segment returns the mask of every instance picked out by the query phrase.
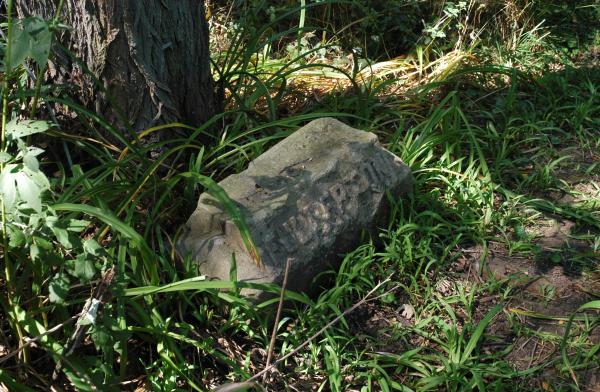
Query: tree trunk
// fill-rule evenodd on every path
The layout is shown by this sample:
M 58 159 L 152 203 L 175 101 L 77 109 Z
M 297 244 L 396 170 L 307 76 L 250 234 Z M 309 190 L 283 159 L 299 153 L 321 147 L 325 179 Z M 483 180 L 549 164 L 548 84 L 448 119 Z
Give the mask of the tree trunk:
M 64 0 L 61 21 L 73 28 L 59 36 L 60 43 L 70 50 L 92 73 L 93 77 L 67 55 L 59 52 L 48 70 L 54 82 L 71 84 L 78 87 L 77 97 L 89 108 L 106 118 L 111 124 L 123 128 L 127 122 L 136 132 L 155 125 L 177 121 L 196 126 L 200 125 L 215 113 L 216 107 L 209 57 L 208 40 L 208 28 L 205 18 L 203 0 Z M 53 19 L 59 0 L 16 0 L 17 10 L 20 17 L 36 15 L 48 19 Z M 98 85 L 94 78 L 104 86 L 104 91 Z

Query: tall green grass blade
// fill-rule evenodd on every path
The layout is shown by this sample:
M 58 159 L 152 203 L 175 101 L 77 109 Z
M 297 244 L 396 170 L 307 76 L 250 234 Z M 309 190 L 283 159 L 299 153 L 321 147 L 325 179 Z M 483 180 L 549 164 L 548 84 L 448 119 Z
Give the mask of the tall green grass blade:
M 504 305 L 502 304 L 498 304 L 489 311 L 486 315 L 478 324 L 476 328 L 468 342 L 461 356 L 461 362 L 463 363 L 468 360 L 483 336 L 485 330 L 495 316 L 503 309 Z
M 576 314 L 588 310 L 600 310 L 600 300 L 594 300 L 596 301 L 591 301 L 581 306 L 572 314 L 567 323 L 565 329 L 564 335 L 560 345 L 562 361 L 563 361 L 565 367 L 570 374 L 574 382 L 578 385 L 577 377 L 571 364 L 567 350 L 568 340 L 569 339 L 571 330 Z
M 229 281 L 217 281 L 209 280 L 204 276 L 199 276 L 194 278 L 191 278 L 161 286 L 148 286 L 125 289 L 124 291 L 124 295 L 137 297 L 141 296 L 172 292 L 177 292 L 190 290 L 199 291 L 204 291 L 214 289 L 228 289 L 232 290 L 235 289 L 235 282 Z
M 120 220 L 110 212 L 89 205 L 66 203 L 52 205 L 52 208 L 58 211 L 65 211 L 76 212 L 86 214 L 97 218 L 117 232 L 124 236 L 131 241 L 140 252 L 144 261 L 144 266 L 148 274 L 149 282 L 158 283 L 159 279 L 157 267 L 157 257 L 147 244 L 145 240 L 131 227 Z
M 0 385 L 3 385 L 8 388 L 7 391 L 28 392 L 34 392 L 34 389 L 32 389 L 20 382 L 11 377 L 7 370 L 0 369 Z
M 218 185 L 215 181 L 208 177 L 192 172 L 181 173 L 179 176 L 191 179 L 203 185 L 207 191 L 219 201 L 240 232 L 243 241 L 251 257 L 258 266 L 262 266 L 262 261 L 259 253 L 252 239 L 250 231 L 246 223 L 244 215 L 238 206 L 229 197 L 222 187 Z

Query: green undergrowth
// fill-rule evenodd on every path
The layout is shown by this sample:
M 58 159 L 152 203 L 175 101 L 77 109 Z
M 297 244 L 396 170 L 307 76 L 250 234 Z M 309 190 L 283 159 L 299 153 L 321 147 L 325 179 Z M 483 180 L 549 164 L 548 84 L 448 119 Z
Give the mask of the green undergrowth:
M 533 5 L 522 14 L 509 14 L 519 2 L 505 1 L 504 13 L 480 12 L 476 2 L 449 2 L 443 7 L 436 6 L 419 39 L 400 45 L 407 54 L 381 75 L 367 47 L 349 62 L 338 36 L 354 17 L 349 2 L 302 2 L 305 6 L 264 8 L 265 2 L 246 4 L 247 16 L 257 14 L 226 33 L 227 49 L 214 56 L 214 74 L 224 96 L 226 111 L 200 127 L 170 124 L 145 131 L 129 140 L 104 120 L 49 86 L 35 83 L 46 68 L 51 35 L 64 28 L 57 21 L 9 20 L 3 28 L 3 101 L 1 169 L 3 245 L 0 278 L 0 385 L 12 390 L 49 389 L 51 385 L 80 390 L 208 390 L 226 384 L 225 389 L 405 391 L 440 390 L 583 390 L 587 374 L 598 373 L 597 300 L 556 318 L 567 328 L 560 333 L 540 333 L 523 319 L 512 301 L 518 293 L 510 280 L 481 279 L 488 247 L 500 242 L 519 257 L 540 254 L 528 230 L 543 216 L 572 221 L 590 251 L 579 256 L 579 274 L 596 274 L 600 247 L 600 221 L 598 192 L 569 203 L 550 197 L 552 192 L 577 196 L 581 177 L 597 184 L 600 177 L 600 78 L 599 64 L 586 56 L 599 33 L 565 30 L 564 20 L 573 4 Z M 340 268 L 325 274 L 327 284 L 316 298 L 288 292 L 287 308 L 277 326 L 274 360 L 290 353 L 318 332 L 322 332 L 256 384 L 228 384 L 246 381 L 264 368 L 273 322 L 274 300 L 256 306 L 238 294 L 242 285 L 234 281 L 216 282 L 199 277 L 193 263 L 176 252 L 173 245 L 201 190 L 217 196 L 253 245 L 240 214 L 215 182 L 246 167 L 249 161 L 308 121 L 328 115 L 378 135 L 382 144 L 413 168 L 414 191 L 403 200 L 394 200 L 388 225 L 343 258 Z M 553 347 L 554 354 L 523 368 L 509 360 L 522 338 L 534 337 Z M 150 134 L 170 128 L 187 129 L 187 136 L 150 145 L 141 141 Z M 320 330 L 377 286 L 367 301 L 324 331 Z M 482 249 L 478 265 L 458 267 L 473 248 Z M 318 44 L 309 22 L 329 30 L 326 44 Z M 314 77 L 323 85 L 343 81 L 327 91 L 312 88 Z M 471 22 L 473 15 L 494 15 L 485 21 Z M 377 14 L 385 4 L 375 3 L 367 11 Z M 592 2 L 576 12 L 596 12 Z M 115 146 L 104 139 L 107 134 L 122 144 Z M 329 9 L 345 10 L 338 20 Z M 76 114 L 76 121 L 61 117 L 67 112 Z M 382 28 L 366 18 L 367 28 Z

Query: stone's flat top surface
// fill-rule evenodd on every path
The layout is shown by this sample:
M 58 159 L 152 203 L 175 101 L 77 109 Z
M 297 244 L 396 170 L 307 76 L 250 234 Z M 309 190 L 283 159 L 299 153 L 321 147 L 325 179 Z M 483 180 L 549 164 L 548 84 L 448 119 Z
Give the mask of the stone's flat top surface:
M 309 179 L 311 174 L 322 175 L 323 172 L 330 172 L 335 169 L 333 160 L 323 159 L 324 157 L 338 155 L 335 159 L 347 158 L 352 149 L 353 145 L 367 144 L 374 145 L 378 143 L 376 135 L 352 128 L 332 118 L 322 118 L 311 122 L 281 141 L 249 164 L 248 168 L 240 174 L 230 176 L 220 183 L 228 191 L 233 199 L 248 197 L 256 194 L 248 185 L 257 184 L 259 188 L 271 189 L 283 188 L 291 182 L 296 182 Z
M 261 254 L 265 268 L 260 270 L 252 261 L 244 247 L 238 230 L 220 208 L 213 197 L 205 193 L 200 196 L 198 207 L 187 223 L 187 231 L 181 242 L 181 250 L 191 252 L 200 265 L 201 272 L 221 279 L 228 279 L 232 252 L 236 255 L 238 278 L 242 280 L 281 283 L 286 259 L 292 258 L 292 268 L 289 289 L 305 290 L 314 276 L 328 268 L 337 255 L 355 248 L 363 230 L 372 232 L 382 219 L 387 206 L 386 190 L 394 197 L 410 190 L 412 185 L 411 170 L 395 156 L 380 146 L 374 134 L 354 129 L 334 119 L 324 118 L 311 122 L 274 146 L 249 164 L 248 168 L 240 174 L 230 176 L 219 183 L 244 213 L 254 240 Z
M 279 169 L 301 165 L 312 158 L 319 158 L 331 154 L 333 149 L 338 149 L 353 143 L 363 143 L 374 144 L 378 143 L 376 135 L 349 127 L 337 120 L 329 118 L 315 120 L 289 136 L 274 146 L 265 154 L 255 159 L 249 166 L 245 173 L 250 176 L 258 174 L 265 175 L 280 175 Z M 322 163 L 319 159 L 315 159 L 314 164 Z

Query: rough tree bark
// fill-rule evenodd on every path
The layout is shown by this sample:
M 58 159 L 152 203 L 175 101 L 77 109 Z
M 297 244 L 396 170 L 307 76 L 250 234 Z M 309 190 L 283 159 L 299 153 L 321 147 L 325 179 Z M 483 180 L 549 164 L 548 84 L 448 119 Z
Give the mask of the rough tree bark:
M 82 67 L 64 54 L 59 52 L 49 68 L 50 78 L 59 83 L 69 83 L 78 87 L 77 97 L 87 106 L 103 116 L 112 124 L 123 127 L 125 119 L 136 132 L 158 124 L 178 121 L 192 125 L 200 125 L 215 113 L 216 106 L 209 60 L 208 31 L 202 0 L 64 0 L 62 21 L 73 28 L 58 38 L 93 74 L 107 88 L 104 93 Z M 59 0 L 16 0 L 17 10 L 20 17 L 36 15 L 48 19 L 54 17 Z M 119 107 L 125 118 L 119 115 L 111 101 Z

